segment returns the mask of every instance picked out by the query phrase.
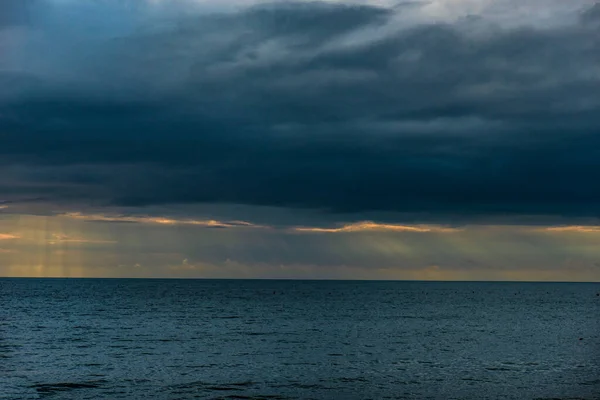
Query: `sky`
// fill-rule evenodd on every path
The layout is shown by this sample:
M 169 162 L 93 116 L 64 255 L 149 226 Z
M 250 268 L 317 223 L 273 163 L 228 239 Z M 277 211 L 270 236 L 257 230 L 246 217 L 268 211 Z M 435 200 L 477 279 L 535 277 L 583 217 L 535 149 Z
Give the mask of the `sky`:
M 0 276 L 479 280 L 600 281 L 600 3 L 590 0 L 277 1 L 205 0 L 5 0 L 0 3 Z

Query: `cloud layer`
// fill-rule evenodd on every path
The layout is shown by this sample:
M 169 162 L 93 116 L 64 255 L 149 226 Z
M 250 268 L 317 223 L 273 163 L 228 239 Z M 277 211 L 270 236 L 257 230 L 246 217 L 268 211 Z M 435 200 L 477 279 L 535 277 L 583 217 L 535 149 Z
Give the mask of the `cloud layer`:
M 597 217 L 599 212 L 600 130 L 600 7 L 592 1 L 443 1 L 398 3 L 288 2 L 255 4 L 196 2 L 120 2 L 108 0 L 91 3 L 43 0 L 7 1 L 0 10 L 0 195 L 4 201 L 37 200 L 51 205 L 131 207 L 182 204 L 238 204 L 313 209 L 333 213 L 392 212 L 449 215 L 543 215 Z

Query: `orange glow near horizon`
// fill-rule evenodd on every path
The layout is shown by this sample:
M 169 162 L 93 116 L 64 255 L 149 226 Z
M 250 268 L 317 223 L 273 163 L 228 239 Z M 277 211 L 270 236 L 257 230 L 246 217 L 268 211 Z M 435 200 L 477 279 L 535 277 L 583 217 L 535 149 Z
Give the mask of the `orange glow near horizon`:
M 364 231 L 382 231 L 401 232 L 432 233 L 449 233 L 461 231 L 463 229 L 446 227 L 435 225 L 407 225 L 387 224 L 377 223 L 370 221 L 365 221 L 357 223 L 349 224 L 336 228 L 303 227 L 293 228 L 293 230 L 298 232 L 321 233 L 357 232 Z
M 20 238 L 20 236 L 12 234 L 4 233 L 0 233 L 0 240 L 15 240 Z
M 161 217 L 122 217 L 72 213 L 54 216 L 3 215 L 0 237 L 0 276 L 51 277 L 121 277 L 345 279 L 456 280 L 600 281 L 600 253 L 595 234 L 600 232 L 597 226 L 553 226 L 469 225 L 458 228 L 430 224 L 408 225 L 379 223 L 366 221 L 331 227 L 292 226 L 254 230 L 258 226 L 248 222 L 229 222 Z M 233 229 L 202 229 L 215 226 Z M 179 225 L 190 226 L 185 229 L 177 229 Z M 575 241 L 572 234 L 581 234 Z M 110 222 L 136 222 L 122 224 Z
M 267 226 L 257 225 L 244 221 L 220 221 L 211 219 L 207 220 L 187 219 L 181 219 L 162 217 L 140 216 L 104 215 L 106 214 L 85 214 L 77 212 L 59 214 L 60 217 L 93 222 L 115 222 L 148 224 L 171 225 L 191 225 L 209 227 L 231 228 L 238 227 L 261 228 L 265 228 Z
M 574 225 L 572 226 L 561 226 L 544 228 L 545 231 L 550 232 L 565 233 L 563 232 L 570 233 L 568 232 L 577 233 L 600 233 L 600 226 L 590 226 Z

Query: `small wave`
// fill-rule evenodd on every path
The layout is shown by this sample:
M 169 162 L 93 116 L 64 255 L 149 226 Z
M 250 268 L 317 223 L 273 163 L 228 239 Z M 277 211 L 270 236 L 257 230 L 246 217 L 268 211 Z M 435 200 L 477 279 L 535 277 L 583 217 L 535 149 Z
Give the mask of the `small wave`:
M 484 369 L 491 371 L 515 371 L 515 369 L 504 367 L 487 367 Z
M 399 385 L 420 385 L 421 383 L 421 382 L 414 380 L 411 380 L 407 381 L 394 381 L 394 384 Z
M 272 387 L 279 388 L 284 388 L 305 389 L 314 389 L 327 390 L 332 388 L 320 384 L 314 383 L 314 384 L 295 382 L 291 382 L 293 383 L 280 384 L 276 385 L 272 385 Z
M 220 397 L 215 398 L 214 400 L 237 399 L 254 400 L 282 400 L 291 399 L 291 398 L 283 396 L 277 395 L 238 395 L 234 394 L 232 395 L 231 395 Z
M 23 347 L 22 345 L 14 344 L 0 344 L 0 351 L 11 350 L 19 349 Z
M 549 398 L 536 398 L 533 400 L 590 400 L 588 399 L 577 397 L 559 398 L 558 398 L 551 397 Z
M 128 378 L 124 379 L 125 382 L 137 384 L 151 382 L 153 381 L 149 379 L 143 379 L 145 378 L 140 379 L 132 378 Z
M 250 336 L 268 336 L 275 335 L 278 333 L 272 332 L 245 332 L 247 333 L 242 333 L 243 335 Z
M 227 386 L 206 386 L 205 388 L 206 390 L 219 391 L 243 391 L 243 389 L 237 387 Z
M 99 388 L 107 381 L 102 380 L 100 381 L 72 382 L 45 383 L 32 385 L 30 387 L 35 389 L 38 393 L 43 394 L 54 394 L 52 393 L 67 391 L 79 389 L 94 389 Z
M 600 387 L 600 379 L 595 379 L 597 380 L 594 380 L 582 382 L 579 384 L 582 385 L 590 386 L 599 385 Z
M 368 382 L 368 380 L 366 378 L 362 377 L 355 377 L 351 378 L 347 377 L 341 377 L 333 380 L 333 381 L 338 382 L 344 383 L 361 382 Z
M 208 364 L 197 364 L 187 365 L 186 368 L 196 369 L 201 368 L 213 368 L 218 366 L 220 365 L 215 363 L 212 363 Z
M 253 386 L 255 382 L 249 381 L 236 382 L 228 383 L 212 383 L 201 381 L 196 381 L 172 386 L 173 389 L 200 389 L 212 391 L 240 391 L 246 388 Z
M 491 381 L 486 379 L 482 379 L 471 377 L 465 377 L 460 379 L 464 381 L 479 382 L 493 382 Z

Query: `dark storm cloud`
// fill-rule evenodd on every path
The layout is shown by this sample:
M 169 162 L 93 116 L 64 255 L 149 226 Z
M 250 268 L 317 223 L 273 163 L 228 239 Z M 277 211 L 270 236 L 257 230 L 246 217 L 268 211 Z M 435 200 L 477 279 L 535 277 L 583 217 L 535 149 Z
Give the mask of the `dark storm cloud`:
M 28 60 L 35 60 L 36 46 L 48 46 L 62 57 L 49 54 L 38 65 L 0 70 L 0 83 L 5 89 L 0 96 L 0 167 L 5 171 L 0 183 L 3 198 L 41 196 L 60 201 L 126 206 L 139 206 L 184 203 L 228 203 L 324 209 L 334 212 L 392 211 L 455 214 L 482 214 L 513 213 L 597 216 L 600 187 L 596 183 L 600 170 L 600 53 L 598 5 L 581 11 L 579 21 L 546 26 L 514 27 L 496 26 L 481 16 L 441 22 L 401 20 L 406 10 L 314 3 L 255 6 L 235 13 L 179 17 L 135 28 L 119 26 L 120 35 L 97 34 L 74 41 L 51 36 L 53 41 L 27 45 Z

